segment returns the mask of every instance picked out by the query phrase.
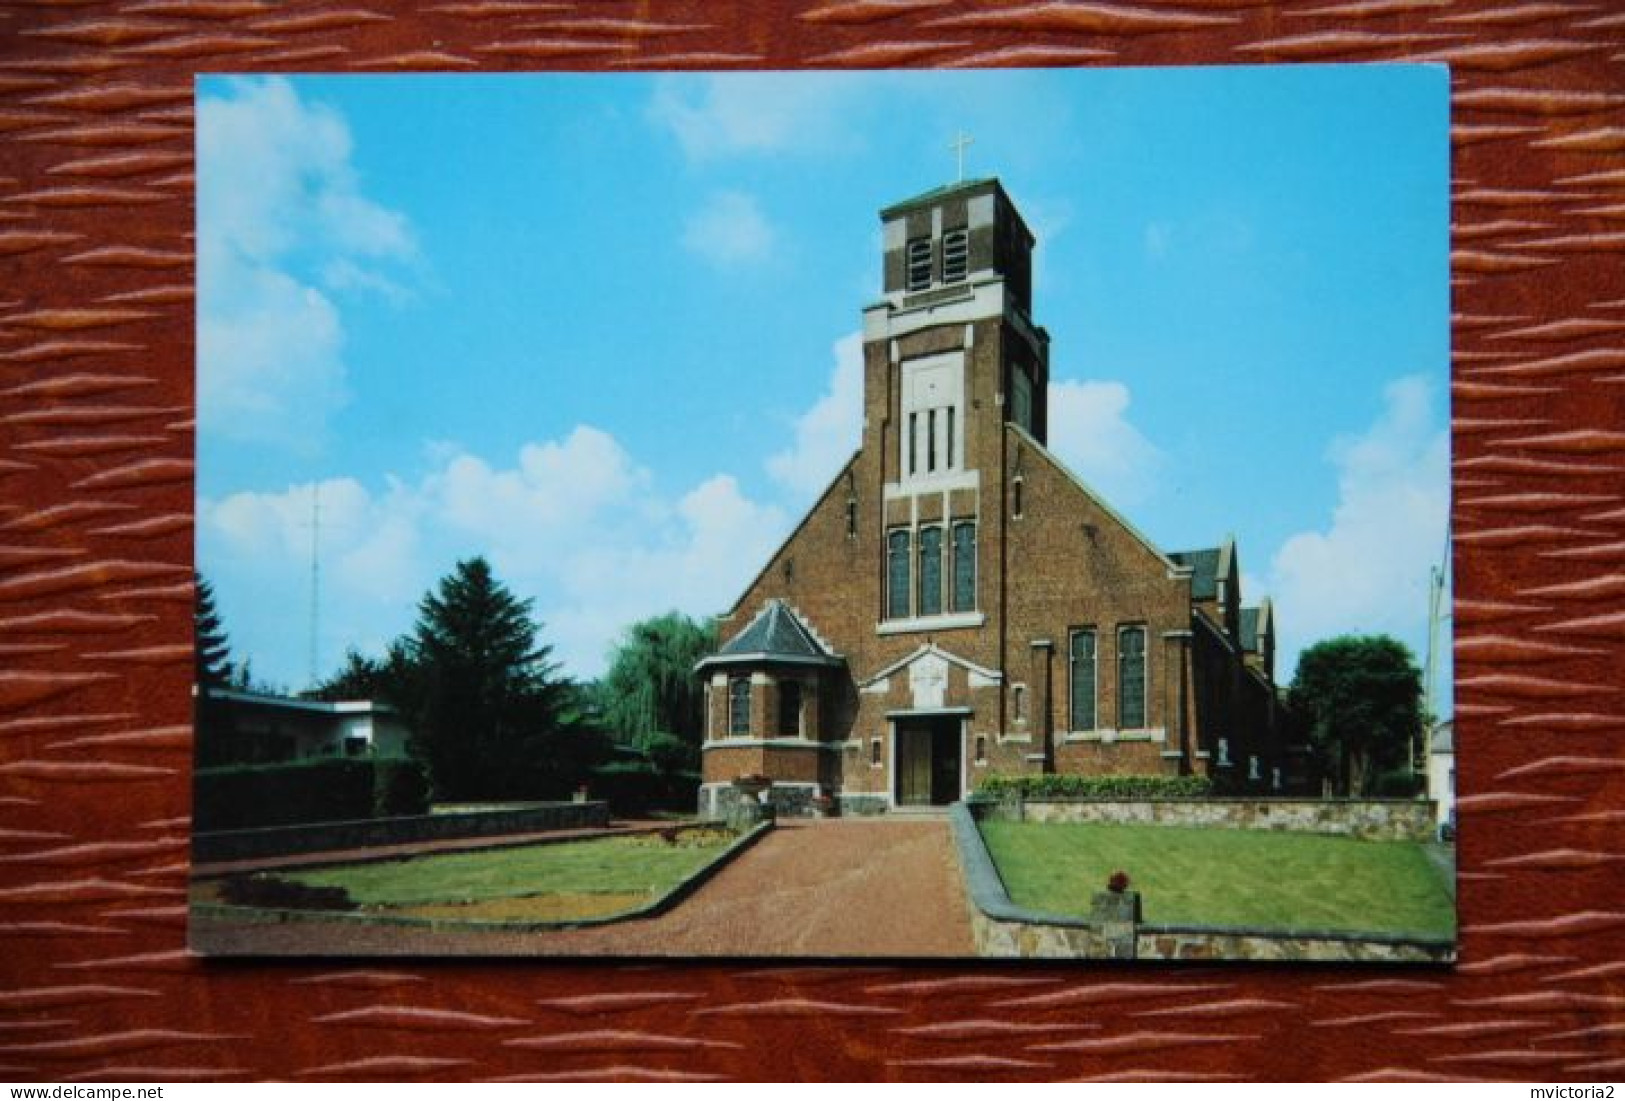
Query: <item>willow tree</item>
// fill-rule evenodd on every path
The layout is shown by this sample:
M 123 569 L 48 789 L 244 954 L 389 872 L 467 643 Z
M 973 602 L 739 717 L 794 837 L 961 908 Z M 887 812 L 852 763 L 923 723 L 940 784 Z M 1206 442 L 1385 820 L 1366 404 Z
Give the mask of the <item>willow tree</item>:
M 659 744 L 656 735 L 670 735 L 697 752 L 703 736 L 704 688 L 693 670 L 697 661 L 716 650 L 715 626 L 674 611 L 638 622 L 626 630 L 612 652 L 609 669 L 600 683 L 598 694 L 603 726 L 616 741 L 647 749 Z

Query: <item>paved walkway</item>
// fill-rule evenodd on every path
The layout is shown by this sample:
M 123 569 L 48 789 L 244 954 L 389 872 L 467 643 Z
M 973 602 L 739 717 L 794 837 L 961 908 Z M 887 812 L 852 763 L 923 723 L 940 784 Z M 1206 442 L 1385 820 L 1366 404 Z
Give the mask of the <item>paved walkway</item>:
M 657 917 L 589 928 L 531 933 L 447 933 L 329 923 L 262 925 L 193 919 L 192 944 L 199 951 L 243 955 L 496 955 L 900 957 L 974 956 L 968 910 L 947 820 L 883 818 L 784 822 L 671 911 Z

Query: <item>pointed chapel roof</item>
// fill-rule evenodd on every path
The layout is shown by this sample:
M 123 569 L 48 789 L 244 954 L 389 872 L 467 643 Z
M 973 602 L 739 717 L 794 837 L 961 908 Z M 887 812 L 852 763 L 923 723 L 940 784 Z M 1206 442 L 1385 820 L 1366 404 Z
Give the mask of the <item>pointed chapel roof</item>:
M 1168 557 L 1178 564 L 1192 568 L 1191 593 L 1193 599 L 1215 599 L 1217 594 L 1217 581 L 1221 552 L 1220 548 L 1207 548 L 1195 550 L 1170 552 Z
M 1256 652 L 1259 647 L 1258 630 L 1259 608 L 1253 607 L 1245 607 L 1240 610 L 1240 626 L 1241 644 L 1244 651 L 1251 652 Z
M 1219 547 L 1169 553 L 1168 557 L 1177 563 L 1192 568 L 1192 599 L 1216 599 L 1218 590 L 1217 583 L 1219 579 L 1231 579 L 1235 571 L 1236 548 L 1234 537 L 1227 537 Z
M 1243 650 L 1253 654 L 1260 650 L 1261 636 L 1273 632 L 1273 611 L 1271 602 L 1267 597 L 1257 606 L 1240 608 L 1240 637 Z
M 781 600 L 776 598 L 769 601 L 752 621 L 723 645 L 718 651 L 702 660 L 696 668 L 701 668 L 709 665 L 772 662 L 825 665 L 838 665 L 841 659 L 832 654 L 805 623 Z

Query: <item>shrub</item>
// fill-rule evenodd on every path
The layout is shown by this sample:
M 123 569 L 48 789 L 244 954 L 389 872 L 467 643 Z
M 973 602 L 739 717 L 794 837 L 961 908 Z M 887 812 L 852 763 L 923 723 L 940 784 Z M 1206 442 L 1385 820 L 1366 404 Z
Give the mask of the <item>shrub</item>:
M 642 817 L 655 810 L 692 812 L 697 802 L 700 775 L 694 772 L 664 773 L 646 761 L 623 761 L 596 768 L 588 785 L 591 794 L 608 802 L 612 813 L 619 817 Z
M 1372 786 L 1372 795 L 1381 798 L 1405 798 L 1412 797 L 1424 793 L 1426 780 L 1424 775 L 1415 773 L 1408 769 L 1400 768 L 1381 773 L 1375 780 Z
M 287 909 L 341 911 L 353 911 L 356 907 L 343 886 L 314 886 L 273 876 L 258 875 L 254 876 L 234 876 L 224 881 L 220 891 L 221 900 L 229 905 L 269 909 Z
M 1082 798 L 1115 799 L 1202 797 L 1211 794 L 1212 785 L 1205 776 L 1094 776 L 1062 774 L 1022 776 L 990 776 L 979 785 L 978 794 L 997 798 Z
M 427 770 L 419 761 L 403 758 L 374 760 L 374 816 L 379 817 L 398 817 L 423 815 L 430 811 L 431 793 Z

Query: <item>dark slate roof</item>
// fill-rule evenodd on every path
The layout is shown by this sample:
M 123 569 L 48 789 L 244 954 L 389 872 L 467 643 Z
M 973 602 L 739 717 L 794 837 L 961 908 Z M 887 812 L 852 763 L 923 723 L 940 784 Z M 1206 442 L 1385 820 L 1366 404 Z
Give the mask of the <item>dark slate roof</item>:
M 1217 576 L 1221 555 L 1221 548 L 1209 548 L 1197 550 L 1173 552 L 1167 556 L 1177 564 L 1192 567 L 1192 599 L 1215 599 L 1217 595 Z
M 969 179 L 959 182 L 939 186 L 905 200 L 890 205 L 880 212 L 883 219 L 896 212 L 963 190 L 978 188 L 997 183 L 996 177 Z
M 832 664 L 838 662 L 782 600 L 774 599 L 742 630 L 718 650 L 701 664 L 747 660 Z
M 1260 609 L 1256 607 L 1245 607 L 1240 610 L 1240 639 L 1243 650 L 1249 652 L 1256 652 L 1259 647 L 1258 628 Z

